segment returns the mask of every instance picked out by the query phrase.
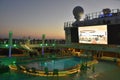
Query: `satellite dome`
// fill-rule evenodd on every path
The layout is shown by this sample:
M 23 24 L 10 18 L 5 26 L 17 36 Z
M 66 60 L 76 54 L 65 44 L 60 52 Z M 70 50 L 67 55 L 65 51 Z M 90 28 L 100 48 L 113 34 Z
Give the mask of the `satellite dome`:
M 82 7 L 78 6 L 77 6 L 73 9 L 73 13 L 74 17 L 78 22 L 80 20 L 84 12 L 84 9 Z

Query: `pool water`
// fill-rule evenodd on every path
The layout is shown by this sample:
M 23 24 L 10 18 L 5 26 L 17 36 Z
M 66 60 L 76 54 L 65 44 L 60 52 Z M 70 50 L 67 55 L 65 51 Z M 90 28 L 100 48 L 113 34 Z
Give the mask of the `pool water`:
M 48 67 L 48 70 L 51 71 L 54 69 L 63 70 L 70 69 L 75 66 L 79 64 L 80 64 L 85 61 L 85 59 L 75 58 L 74 57 L 70 58 L 60 59 L 56 60 L 44 61 L 41 62 L 41 61 L 34 62 L 23 65 L 26 66 L 30 68 L 34 67 L 35 68 L 38 70 L 44 70 L 45 67 Z

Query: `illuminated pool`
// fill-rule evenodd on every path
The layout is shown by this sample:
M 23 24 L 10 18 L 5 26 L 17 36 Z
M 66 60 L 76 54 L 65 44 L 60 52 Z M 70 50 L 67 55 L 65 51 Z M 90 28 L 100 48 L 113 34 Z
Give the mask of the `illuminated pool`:
M 45 67 L 48 67 L 48 70 L 51 71 L 54 69 L 64 70 L 69 69 L 70 69 L 75 66 L 82 63 L 83 62 L 88 60 L 77 58 L 66 58 L 64 59 L 53 60 L 45 61 L 40 61 L 29 63 L 23 65 L 26 66 L 30 68 L 34 67 L 35 68 L 38 70 L 44 70 Z

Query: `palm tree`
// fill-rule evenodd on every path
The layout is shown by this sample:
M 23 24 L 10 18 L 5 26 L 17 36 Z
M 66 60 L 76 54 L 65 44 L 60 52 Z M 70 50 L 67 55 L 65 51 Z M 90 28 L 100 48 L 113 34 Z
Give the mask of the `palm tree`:
M 48 75 L 49 74 L 48 67 L 45 67 L 44 70 L 46 75 Z
M 10 71 L 10 69 L 7 65 L 1 64 L 0 65 L 0 74 L 5 73 Z
M 32 72 L 32 73 L 36 73 L 36 69 L 33 67 L 31 68 Z
M 58 77 L 59 71 L 58 69 L 54 69 L 53 71 L 53 75 L 57 75 Z
M 59 70 L 58 69 L 54 69 L 53 72 L 53 76 L 56 75 L 57 75 L 57 80 L 59 79 Z

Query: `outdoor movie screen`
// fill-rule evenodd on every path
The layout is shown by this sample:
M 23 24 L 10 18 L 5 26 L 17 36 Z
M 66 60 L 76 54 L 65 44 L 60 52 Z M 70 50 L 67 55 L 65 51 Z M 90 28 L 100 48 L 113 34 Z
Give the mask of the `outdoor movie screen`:
M 79 27 L 78 30 L 79 39 L 79 43 L 83 43 L 96 44 L 108 44 L 107 36 L 108 38 L 107 33 L 107 25 L 97 25 L 93 26 L 87 26 Z

